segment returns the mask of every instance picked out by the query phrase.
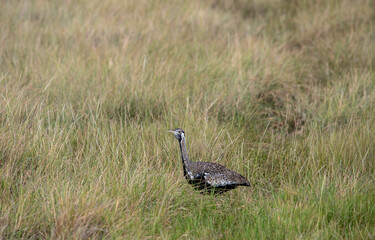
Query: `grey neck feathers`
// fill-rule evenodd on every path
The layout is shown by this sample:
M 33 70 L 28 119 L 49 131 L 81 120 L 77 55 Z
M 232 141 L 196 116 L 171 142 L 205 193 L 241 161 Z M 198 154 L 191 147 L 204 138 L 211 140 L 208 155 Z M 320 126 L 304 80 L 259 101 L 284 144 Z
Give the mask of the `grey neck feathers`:
M 192 162 L 190 160 L 188 156 L 186 145 L 186 141 L 185 137 L 182 137 L 181 141 L 179 141 L 180 145 L 182 159 L 183 163 L 187 169 L 188 171 L 189 166 Z

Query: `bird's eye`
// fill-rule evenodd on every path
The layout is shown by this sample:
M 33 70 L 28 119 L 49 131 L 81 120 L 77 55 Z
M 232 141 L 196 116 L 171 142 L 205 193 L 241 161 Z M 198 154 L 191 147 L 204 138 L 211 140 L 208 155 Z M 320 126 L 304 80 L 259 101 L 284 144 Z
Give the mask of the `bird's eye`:
M 181 134 L 181 131 L 178 132 Z

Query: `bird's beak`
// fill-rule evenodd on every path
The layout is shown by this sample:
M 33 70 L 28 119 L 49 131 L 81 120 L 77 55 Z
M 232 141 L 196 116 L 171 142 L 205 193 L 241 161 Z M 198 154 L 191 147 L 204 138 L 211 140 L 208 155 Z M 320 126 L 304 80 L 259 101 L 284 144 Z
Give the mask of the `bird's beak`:
M 167 132 L 175 133 L 174 132 L 173 130 L 167 130 Z

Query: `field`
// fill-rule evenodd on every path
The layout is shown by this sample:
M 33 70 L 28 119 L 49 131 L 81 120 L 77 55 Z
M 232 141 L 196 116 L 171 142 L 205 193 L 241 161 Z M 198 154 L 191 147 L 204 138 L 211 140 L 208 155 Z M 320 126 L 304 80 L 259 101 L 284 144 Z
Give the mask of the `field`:
M 103 239 L 375 239 L 375 2 L 363 0 L 234 0 L 186 1 L 157 0 L 61 1 L 53 0 L 5 1 L 0 1 L 0 239 Z M 189 153 L 192 161 L 215 161 L 244 175 L 252 183 L 250 188 L 241 187 L 219 196 L 200 195 L 189 186 L 183 176 L 178 143 L 166 129 L 182 127 L 186 134 Z

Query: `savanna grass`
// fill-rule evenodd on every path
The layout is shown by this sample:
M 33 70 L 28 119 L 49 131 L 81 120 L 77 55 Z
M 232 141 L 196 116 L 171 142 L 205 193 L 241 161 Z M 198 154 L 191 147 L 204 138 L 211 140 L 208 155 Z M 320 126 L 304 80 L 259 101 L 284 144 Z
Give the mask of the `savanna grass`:
M 280 1 L 275 0 L 233 1 L 62 1 L 0 1 L 0 155 L 0 238 L 8 239 L 25 238 L 117 238 L 140 239 L 150 238 L 227 239 L 375 239 L 374 135 L 375 65 L 375 15 L 373 1 L 324 0 Z M 253 185 L 248 189 L 240 188 L 219 197 L 203 196 L 193 191 L 184 180 L 177 144 L 164 130 L 181 126 L 187 134 L 190 157 L 196 161 L 217 161 L 243 174 Z

